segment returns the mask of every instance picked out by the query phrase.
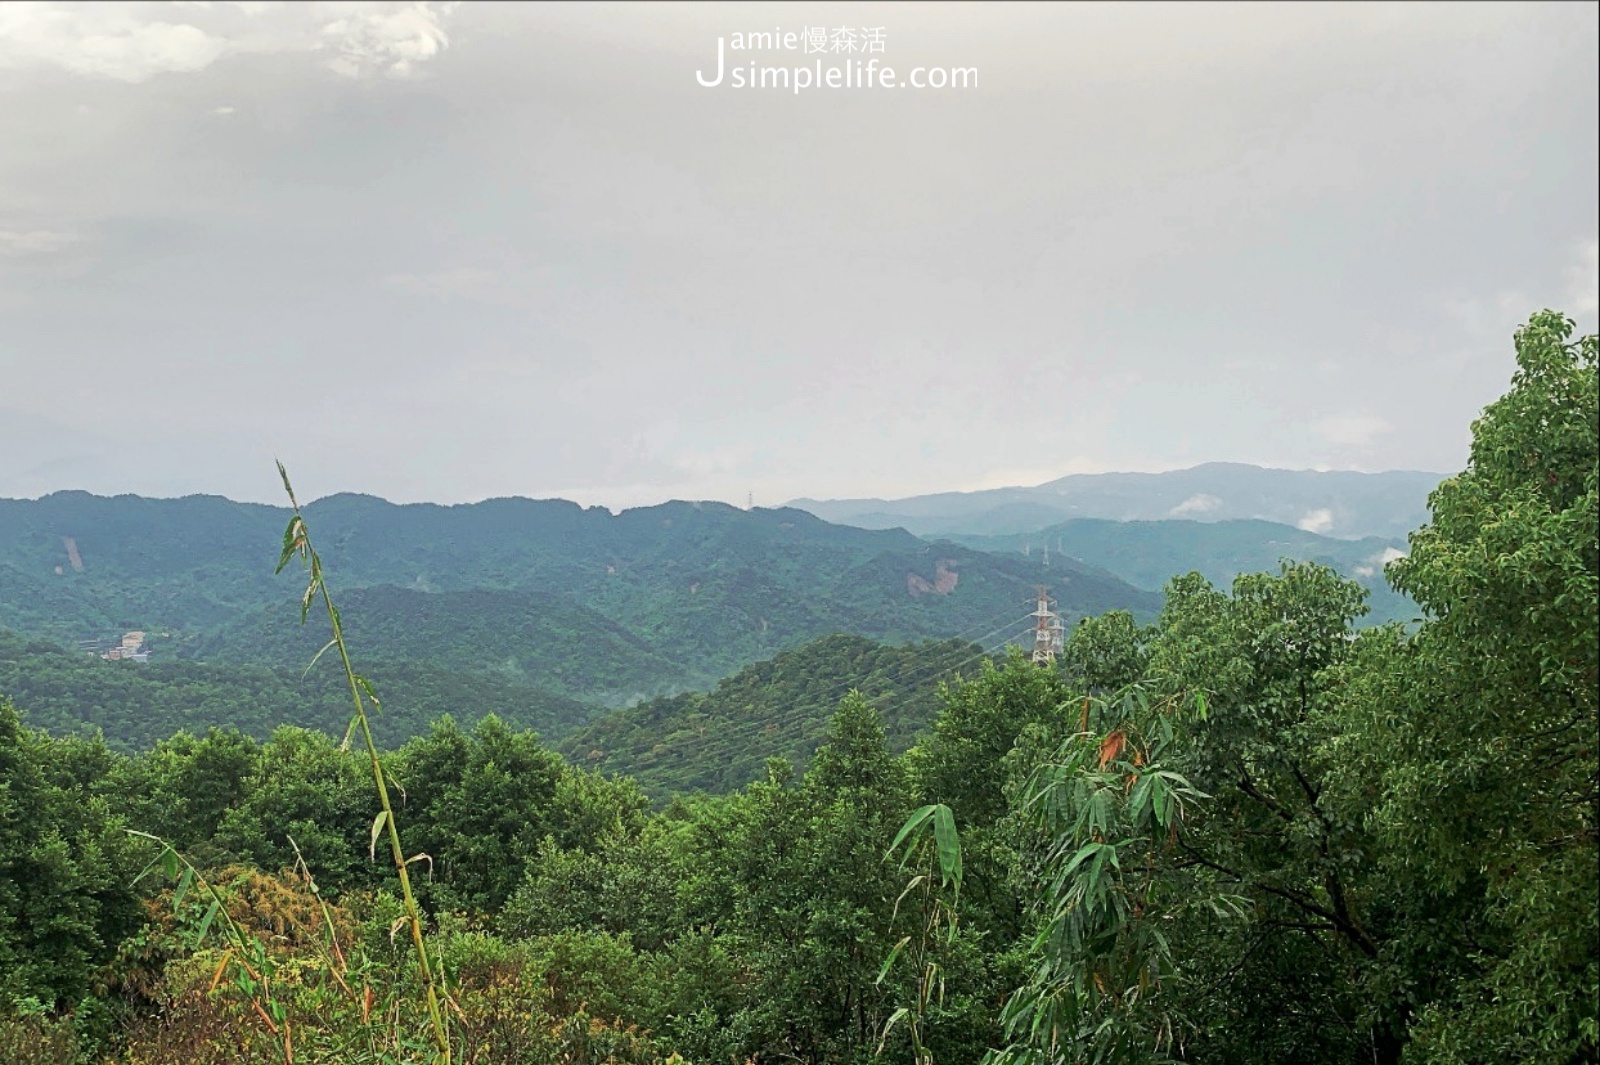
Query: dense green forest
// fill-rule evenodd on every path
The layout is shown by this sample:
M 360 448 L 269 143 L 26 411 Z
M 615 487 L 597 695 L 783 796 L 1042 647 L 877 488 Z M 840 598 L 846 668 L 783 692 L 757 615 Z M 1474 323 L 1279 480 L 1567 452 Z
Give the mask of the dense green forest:
M 312 502 L 306 514 L 324 533 L 328 566 L 347 593 L 352 634 L 370 658 L 497 674 L 541 698 L 556 697 L 612 707 L 708 685 L 745 666 L 822 636 L 845 631 L 892 643 L 1020 631 L 1035 585 L 1049 583 L 1069 620 L 1123 608 L 1148 621 L 1160 607 L 1160 595 L 1084 565 L 1046 567 L 1036 560 L 926 542 L 900 531 L 870 531 L 829 524 L 798 510 L 740 510 L 720 504 L 673 503 L 613 513 L 565 502 L 503 499 L 462 506 L 394 505 L 370 497 L 341 495 Z M 65 644 L 141 629 L 150 635 L 155 658 L 300 670 L 329 636 L 325 621 L 300 628 L 281 610 L 285 590 L 264 553 L 288 518 L 287 510 L 205 497 L 159 500 L 62 492 L 37 500 L 0 500 L 0 627 Z
M 557 748 L 575 763 L 613 775 L 619 773 L 632 777 L 653 797 L 693 791 L 730 791 L 764 778 L 766 759 L 777 755 L 803 766 L 823 742 L 830 717 L 842 698 L 855 690 L 879 708 L 890 749 L 899 754 L 933 723 L 939 704 L 938 685 L 977 672 L 987 657 L 982 647 L 956 640 L 900 647 L 884 646 L 861 637 L 843 635 L 823 638 L 740 671 L 709 691 L 656 699 L 608 714 L 561 741 Z
M 1470 465 L 1432 493 L 1429 519 L 1386 573 L 1421 610 L 1422 623 L 1359 628 L 1367 590 L 1321 565 L 1300 562 L 1217 586 L 1198 573 L 1173 579 L 1154 619 L 1112 609 L 1073 626 L 1060 662 L 981 661 L 939 691 L 931 726 L 900 754 L 907 723 L 878 710 L 899 662 L 960 644 L 895 649 L 838 641 L 881 686 L 841 698 L 814 753 L 802 728 L 758 780 L 725 794 L 680 796 L 656 810 L 639 784 L 567 761 L 528 732 L 489 716 L 467 729 L 446 718 L 393 750 L 284 724 L 263 741 L 231 729 L 187 730 L 136 753 L 37 728 L 26 698 L 0 699 L 0 1060 L 19 1063 L 426 1062 L 966 1063 L 1320 1063 L 1568 1065 L 1600 1058 L 1600 412 L 1596 339 L 1546 311 L 1519 330 L 1513 387 L 1474 424 Z M 725 735 L 741 707 L 809 706 L 848 670 L 806 662 L 826 641 L 699 696 L 651 704 L 662 720 Z M 324 601 L 315 511 L 287 523 L 284 558 Z M 638 717 L 605 719 L 628 744 Z
M 181 660 L 144 663 L 113 661 L 0 631 L 0 691 L 28 710 L 30 723 L 59 734 L 100 732 L 110 747 L 128 753 L 143 750 L 181 730 L 203 732 L 211 726 L 231 728 L 264 740 L 281 724 L 341 733 L 350 715 L 342 678 L 329 672 L 239 664 L 209 664 Z M 373 724 L 386 747 L 425 733 L 434 719 L 449 714 L 467 726 L 492 713 L 510 725 L 554 739 L 595 717 L 597 708 L 516 682 L 502 673 L 403 660 L 371 660 L 366 669 L 381 680 L 384 709 Z
M 445 668 L 425 659 L 366 659 L 362 663 L 383 701 L 372 725 L 381 745 L 389 749 L 428 732 L 432 720 L 449 715 L 466 728 L 491 714 L 511 728 L 530 730 L 578 763 L 606 773 L 631 775 L 656 799 L 684 791 L 730 791 L 762 777 L 768 756 L 783 756 L 803 765 L 817 747 L 840 698 L 858 689 L 883 710 L 892 748 L 901 752 L 934 721 L 939 684 L 977 669 L 987 656 L 981 646 L 957 640 L 894 647 L 856 636 L 824 637 L 741 670 L 707 692 L 689 692 L 610 712 L 531 687 L 495 668 Z M 176 661 L 141 663 L 114 661 L 0 631 L 0 692 L 27 709 L 30 724 L 57 734 L 100 735 L 111 749 L 134 754 L 182 730 L 229 728 L 265 741 L 280 724 L 341 733 L 349 719 L 348 692 L 332 658 L 314 670 Z M 354 590 L 342 606 L 353 634 L 365 634 L 355 610 L 388 589 Z

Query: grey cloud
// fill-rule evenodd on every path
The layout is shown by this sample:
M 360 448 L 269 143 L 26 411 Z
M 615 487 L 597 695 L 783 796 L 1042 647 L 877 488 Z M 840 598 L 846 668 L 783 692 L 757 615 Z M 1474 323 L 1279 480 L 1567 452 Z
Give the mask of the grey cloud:
M 153 424 L 211 445 L 173 451 L 173 482 L 255 498 L 272 495 L 270 451 L 292 452 L 306 479 L 404 499 L 561 492 L 616 505 L 664 498 L 895 495 L 1096 469 L 1161 469 L 1221 458 L 1292 466 L 1458 468 L 1471 419 L 1510 377 L 1510 329 L 1539 305 L 1565 306 L 1592 319 L 1596 99 L 1594 10 L 1577 6 L 918 7 L 474 5 L 444 6 L 243 10 L 217 5 L 158 13 L 235 42 L 202 68 L 123 82 L 41 61 L 0 61 L 0 372 L 0 406 L 127 437 Z M 720 33 L 842 19 L 887 27 L 887 61 L 978 66 L 980 89 L 962 93 L 745 94 L 695 85 Z M 338 23 L 364 78 L 328 69 L 344 52 L 310 32 Z M 0 475 L 0 494 L 34 490 Z

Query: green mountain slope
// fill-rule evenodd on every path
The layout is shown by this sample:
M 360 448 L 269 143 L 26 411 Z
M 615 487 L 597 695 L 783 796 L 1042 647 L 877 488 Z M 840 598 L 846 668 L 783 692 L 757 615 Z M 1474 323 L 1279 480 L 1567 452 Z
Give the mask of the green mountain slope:
M 382 585 L 349 589 L 337 598 L 346 636 L 363 660 L 447 664 L 452 671 L 496 676 L 508 683 L 564 694 L 598 691 L 636 693 L 638 697 L 681 688 L 701 678 L 653 650 L 643 639 L 603 615 L 560 596 L 536 591 L 481 588 L 442 592 L 425 592 Z M 190 653 L 208 662 L 264 661 L 285 669 L 304 668 L 332 635 L 326 616 L 312 615 L 302 627 L 278 605 L 259 608 L 194 645 Z M 332 656 L 326 656 L 313 667 L 316 676 L 341 672 Z
M 1161 598 L 1091 566 L 1046 566 L 1018 554 L 997 555 L 950 543 L 929 543 L 898 530 L 873 531 L 834 525 L 799 510 L 740 510 L 720 504 L 671 503 L 616 513 L 562 501 L 503 499 L 462 506 L 396 505 L 367 496 L 341 495 L 313 502 L 306 511 L 362 667 L 380 681 L 374 660 L 460 673 L 493 674 L 515 689 L 608 707 L 710 684 L 742 667 L 824 635 L 846 631 L 889 642 L 1022 633 L 1035 585 L 1050 584 L 1068 620 L 1118 607 L 1153 618 Z M 299 671 L 324 641 L 321 623 L 297 624 L 298 576 L 271 574 L 288 511 L 209 497 L 157 500 L 67 492 L 32 501 L 0 500 L 0 626 L 67 644 L 137 629 L 156 634 L 155 658 Z
M 938 709 L 937 686 L 957 673 L 974 674 L 986 656 L 981 647 L 960 640 L 932 641 L 906 646 L 887 646 L 858 636 L 825 637 L 742 670 L 710 690 L 657 699 L 607 714 L 559 743 L 558 748 L 580 766 L 631 776 L 658 800 L 682 791 L 728 792 L 763 777 L 765 759 L 778 755 L 803 768 L 818 747 L 840 700 L 854 688 L 867 696 L 881 709 L 889 745 L 898 752 L 910 746 L 919 732 L 930 725 Z
M 1369 537 L 1358 540 L 1342 540 L 1267 521 L 1251 520 L 1207 522 L 1184 520 L 1120 522 L 1084 518 L 1050 526 L 1032 534 L 957 537 L 960 542 L 988 551 L 1024 553 L 1042 561 L 1044 555 L 1101 568 L 1140 588 L 1159 589 L 1173 576 L 1196 570 L 1217 586 L 1227 588 L 1239 573 L 1276 572 L 1282 559 L 1316 562 L 1328 566 L 1369 589 L 1371 612 L 1364 623 L 1412 619 L 1418 612 L 1415 603 L 1388 587 L 1383 575 L 1384 563 L 1408 550 L 1404 537 Z
M 263 740 L 279 725 L 292 724 L 342 735 L 352 709 L 342 676 L 324 672 L 304 679 L 300 670 L 283 670 L 243 663 L 211 664 L 182 661 L 139 663 L 111 661 L 0 631 L 0 694 L 26 710 L 32 723 L 56 733 L 83 733 L 98 727 L 112 746 L 127 751 L 141 750 L 181 729 L 202 733 L 210 726 L 231 726 Z M 384 706 L 372 723 L 379 741 L 390 747 L 425 731 L 432 719 L 447 713 L 466 724 L 491 714 L 554 739 L 595 715 L 596 708 L 519 684 L 497 673 L 454 670 L 426 663 L 373 659 L 361 667 L 374 681 Z

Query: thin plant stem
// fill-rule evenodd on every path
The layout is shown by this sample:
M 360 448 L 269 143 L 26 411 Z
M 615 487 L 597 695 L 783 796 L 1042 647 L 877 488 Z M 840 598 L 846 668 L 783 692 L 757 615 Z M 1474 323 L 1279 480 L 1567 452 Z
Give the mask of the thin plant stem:
M 365 700 L 378 704 L 370 684 L 353 669 L 340 618 L 324 581 L 321 561 L 310 540 L 309 531 L 282 462 L 277 467 L 294 512 L 284 536 L 283 551 L 276 571 L 281 572 L 297 554 L 310 572 L 310 580 L 301 601 L 303 623 L 313 600 L 320 598 L 331 623 L 332 640 L 322 649 L 336 648 L 355 707 L 351 727 L 359 729 L 366 748 L 381 808 L 373 835 L 381 826 L 386 832 L 398 877 L 413 943 L 418 953 L 418 968 L 424 984 L 428 1013 L 443 1065 L 451 1065 L 452 1048 L 437 977 L 433 969 L 423 931 L 420 907 L 412 890 L 409 873 L 380 757 L 372 733 Z

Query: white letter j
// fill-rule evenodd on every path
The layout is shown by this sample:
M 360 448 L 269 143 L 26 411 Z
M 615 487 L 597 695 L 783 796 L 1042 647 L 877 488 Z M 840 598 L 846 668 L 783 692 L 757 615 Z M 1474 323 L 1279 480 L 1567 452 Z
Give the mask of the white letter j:
M 697 70 L 696 77 L 699 84 L 703 87 L 714 87 L 720 85 L 723 79 L 724 69 L 724 37 L 718 37 L 718 66 L 715 80 L 707 81 L 704 77 L 702 72 Z

